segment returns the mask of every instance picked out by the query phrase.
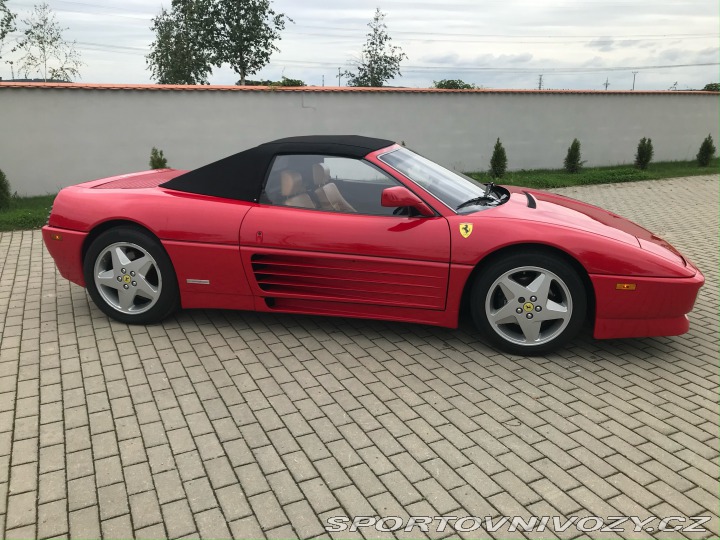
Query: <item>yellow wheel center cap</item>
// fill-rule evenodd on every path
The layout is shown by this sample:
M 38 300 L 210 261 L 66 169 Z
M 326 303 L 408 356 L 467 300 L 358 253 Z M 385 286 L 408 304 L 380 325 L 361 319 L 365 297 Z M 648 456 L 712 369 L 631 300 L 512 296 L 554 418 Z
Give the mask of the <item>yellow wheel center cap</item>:
M 127 274 L 123 276 L 123 281 L 126 283 L 130 283 L 131 279 L 131 277 Z
M 523 305 L 523 309 L 527 312 L 529 312 L 533 311 L 534 307 L 534 306 L 532 303 L 528 302 Z

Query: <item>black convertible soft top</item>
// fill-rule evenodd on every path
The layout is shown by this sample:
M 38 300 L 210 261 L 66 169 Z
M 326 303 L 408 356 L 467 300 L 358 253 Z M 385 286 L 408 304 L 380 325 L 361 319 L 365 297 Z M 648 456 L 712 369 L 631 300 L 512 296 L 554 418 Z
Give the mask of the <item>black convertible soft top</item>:
M 286 154 L 302 154 L 327 155 L 356 158 L 361 158 L 372 152 L 393 145 L 394 141 L 351 135 L 323 135 L 319 136 L 302 136 L 286 138 L 272 141 L 230 156 L 186 173 L 160 185 L 165 188 L 180 191 L 240 200 L 257 202 L 269 167 L 275 156 Z

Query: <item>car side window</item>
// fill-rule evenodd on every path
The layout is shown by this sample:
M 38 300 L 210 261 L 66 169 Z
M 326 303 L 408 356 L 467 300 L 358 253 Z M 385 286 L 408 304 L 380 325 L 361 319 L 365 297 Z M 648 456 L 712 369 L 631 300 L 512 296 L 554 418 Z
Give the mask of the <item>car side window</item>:
M 272 163 L 260 203 L 342 213 L 353 213 L 375 215 L 390 215 L 401 213 L 396 209 L 381 206 L 381 193 L 386 188 L 401 185 L 398 181 L 365 160 L 342 157 L 318 155 L 298 155 L 278 155 Z

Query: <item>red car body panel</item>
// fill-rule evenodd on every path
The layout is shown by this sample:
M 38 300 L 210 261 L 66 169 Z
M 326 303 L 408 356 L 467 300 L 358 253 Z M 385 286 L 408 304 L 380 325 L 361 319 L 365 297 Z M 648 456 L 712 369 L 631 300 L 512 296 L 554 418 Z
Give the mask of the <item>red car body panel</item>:
M 47 226 L 43 228 L 43 238 L 63 277 L 84 286 L 82 262 L 89 235 L 107 225 L 125 221 L 146 228 L 160 240 L 175 267 L 183 308 L 237 309 L 373 318 L 456 327 L 464 294 L 473 271 L 491 255 L 517 246 L 544 245 L 566 254 L 585 270 L 594 296 L 594 336 L 601 338 L 677 335 L 688 330 L 687 316 L 703 283 L 702 274 L 667 243 L 636 224 L 599 208 L 552 193 L 508 187 L 512 197 L 503 205 L 460 216 L 422 188 L 377 158 L 392 147 L 368 154 L 365 159 L 395 177 L 437 213 L 435 217 L 374 216 L 282 207 L 164 189 L 158 185 L 183 173 L 171 169 L 103 179 L 66 188 L 57 197 Z M 466 238 L 460 234 L 460 225 L 471 222 L 474 231 Z M 635 290 L 619 290 L 617 283 L 634 283 Z

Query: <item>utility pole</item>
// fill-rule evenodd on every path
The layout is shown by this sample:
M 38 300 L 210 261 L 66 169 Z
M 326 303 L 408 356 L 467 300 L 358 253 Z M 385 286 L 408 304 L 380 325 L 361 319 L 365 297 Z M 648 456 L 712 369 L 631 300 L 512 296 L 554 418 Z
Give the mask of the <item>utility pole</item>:
M 543 74 L 540 74 L 538 80 L 538 90 L 542 90 L 543 86 Z
M 633 82 L 632 89 L 634 92 L 635 88 L 635 79 L 638 72 L 639 71 L 633 71 Z
M 605 86 L 605 90 L 607 91 L 609 84 L 610 86 L 609 79 L 610 78 L 606 78 L 606 82 L 602 84 Z
M 322 78 L 322 85 L 324 88 L 325 82 L 325 78 L 323 73 Z
M 339 66 L 338 71 L 338 86 L 341 86 L 341 80 L 342 76 L 341 73 L 341 69 Z

